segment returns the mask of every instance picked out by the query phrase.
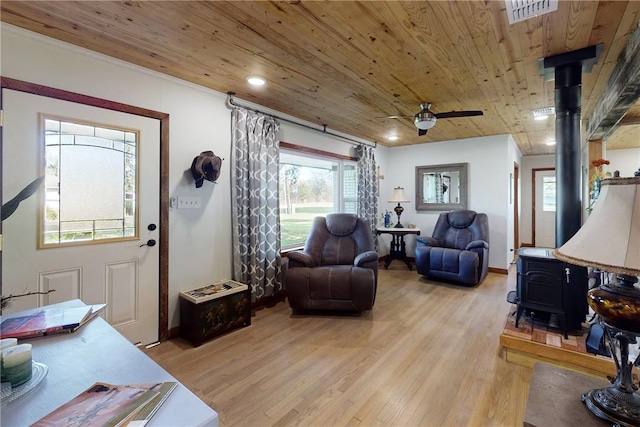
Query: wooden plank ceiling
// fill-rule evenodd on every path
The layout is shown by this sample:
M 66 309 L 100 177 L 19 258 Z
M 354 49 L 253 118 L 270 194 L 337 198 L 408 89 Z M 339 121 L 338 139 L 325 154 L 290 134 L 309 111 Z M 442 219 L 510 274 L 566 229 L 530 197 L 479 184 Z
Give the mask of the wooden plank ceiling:
M 582 118 L 589 117 L 604 89 L 619 56 L 640 18 L 640 1 L 560 1 L 557 11 L 510 26 L 503 1 L 390 1 L 386 2 L 242 1 L 169 2 L 165 1 L 45 1 L 31 2 L 1 1 L 2 21 L 225 93 L 233 90 L 237 97 L 336 130 L 387 146 L 397 146 L 497 134 L 512 134 L 524 155 L 553 153 L 555 149 L 544 144 L 555 137 L 554 120 L 533 121 L 531 109 L 554 106 L 554 85 L 540 77 L 537 59 L 597 44 L 604 45 L 598 62 L 590 73 L 583 76 L 582 97 Z M 442 119 L 424 136 L 418 136 L 411 119 L 380 119 L 387 115 L 416 115 L 420 102 L 432 102 L 432 111 L 483 110 L 484 117 Z M 613 135 L 608 143 L 611 150 L 614 140 L 622 148 L 640 146 L 638 126 L 621 126 L 628 136 Z M 261 90 L 249 87 L 244 80 L 247 75 L 261 75 L 269 81 Z M 387 140 L 392 133 L 400 137 L 395 142 Z M 640 106 L 633 114 L 640 116 Z

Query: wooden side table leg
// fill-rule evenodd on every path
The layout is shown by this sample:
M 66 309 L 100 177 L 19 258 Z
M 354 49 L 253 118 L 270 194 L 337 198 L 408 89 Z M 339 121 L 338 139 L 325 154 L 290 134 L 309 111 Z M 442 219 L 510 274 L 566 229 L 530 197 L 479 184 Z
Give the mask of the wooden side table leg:
M 399 236 L 401 248 L 400 249 L 400 255 L 406 264 L 410 271 L 412 271 L 412 267 L 410 261 L 407 257 L 406 252 L 406 245 L 404 240 L 404 236 Z

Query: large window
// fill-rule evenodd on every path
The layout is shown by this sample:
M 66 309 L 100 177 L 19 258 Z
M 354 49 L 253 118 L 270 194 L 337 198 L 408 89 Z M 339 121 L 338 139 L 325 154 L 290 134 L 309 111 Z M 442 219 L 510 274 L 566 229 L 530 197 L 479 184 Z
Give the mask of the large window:
M 356 161 L 313 154 L 290 149 L 280 149 L 279 187 L 280 220 L 281 244 L 283 250 L 303 246 L 311 227 L 312 219 L 317 216 L 324 216 L 329 213 L 338 212 L 357 213 L 357 178 Z

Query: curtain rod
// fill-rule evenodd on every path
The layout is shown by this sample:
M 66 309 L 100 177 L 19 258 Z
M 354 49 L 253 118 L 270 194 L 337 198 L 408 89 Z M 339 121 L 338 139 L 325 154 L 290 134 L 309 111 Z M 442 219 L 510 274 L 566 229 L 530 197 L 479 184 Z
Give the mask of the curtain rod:
M 253 108 L 241 105 L 236 102 L 234 102 L 233 97 L 235 96 L 235 92 L 227 92 L 228 97 L 227 100 L 228 104 L 234 107 L 238 107 L 243 108 L 259 113 L 264 114 L 277 119 L 312 130 L 320 132 L 324 134 L 339 138 L 344 140 L 353 145 L 362 145 L 369 146 L 375 148 L 377 147 L 377 141 L 372 145 L 364 142 L 355 140 L 348 137 L 337 134 L 327 131 L 327 125 L 323 124 L 323 129 L 321 129 L 293 120 L 285 118 Z

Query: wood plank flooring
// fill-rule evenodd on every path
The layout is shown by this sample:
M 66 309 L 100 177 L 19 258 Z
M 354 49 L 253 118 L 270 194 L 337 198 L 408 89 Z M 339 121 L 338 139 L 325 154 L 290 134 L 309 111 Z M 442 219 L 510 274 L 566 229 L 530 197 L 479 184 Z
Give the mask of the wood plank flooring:
M 381 269 L 377 298 L 373 311 L 357 316 L 309 315 L 294 315 L 286 302 L 257 311 L 251 326 L 235 331 L 194 348 L 186 340 L 174 339 L 144 351 L 220 414 L 220 426 L 517 426 L 522 426 L 532 369 L 507 362 L 503 359 L 499 340 L 510 305 L 506 300 L 507 291 L 515 289 L 514 270 L 509 276 L 493 273 L 478 287 L 470 288 L 428 281 L 397 261 L 386 270 Z

